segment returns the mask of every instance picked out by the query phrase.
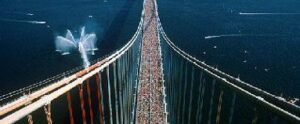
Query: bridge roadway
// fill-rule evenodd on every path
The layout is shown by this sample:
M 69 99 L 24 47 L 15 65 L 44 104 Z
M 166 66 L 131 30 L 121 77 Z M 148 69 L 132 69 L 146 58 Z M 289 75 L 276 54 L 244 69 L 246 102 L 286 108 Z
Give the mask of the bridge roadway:
M 163 123 L 167 122 L 165 117 L 167 116 L 164 112 L 165 109 L 163 91 L 163 85 L 162 78 L 163 80 L 162 67 L 161 69 L 162 63 L 161 56 L 159 39 L 157 27 L 156 1 L 152 0 L 146 0 L 144 4 L 144 10 L 145 14 L 144 17 L 143 40 L 142 44 L 140 73 L 139 77 L 140 81 L 139 86 L 139 91 L 137 101 L 137 108 L 136 123 Z

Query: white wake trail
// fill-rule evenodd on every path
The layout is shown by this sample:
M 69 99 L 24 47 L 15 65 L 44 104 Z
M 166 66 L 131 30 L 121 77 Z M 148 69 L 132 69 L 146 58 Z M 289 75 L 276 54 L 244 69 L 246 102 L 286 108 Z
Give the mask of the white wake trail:
M 28 23 L 35 24 L 46 24 L 46 21 L 27 21 Z
M 239 15 L 250 15 L 248 16 L 254 15 L 252 16 L 257 15 L 300 15 L 300 13 L 249 13 L 243 12 L 239 12 Z
M 44 21 L 38 21 L 24 20 L 8 19 L 9 18 L 7 18 L 0 18 L 0 21 L 10 22 L 23 23 L 36 24 L 42 24 L 40 25 L 45 24 L 48 22 Z
M 32 13 L 26 13 L 26 15 L 31 16 L 35 15 Z
M 7 11 L 3 13 L 10 14 L 22 15 L 33 16 L 36 14 L 29 12 L 25 12 L 11 11 Z
M 205 36 L 204 38 L 206 39 L 210 39 L 224 37 L 235 37 L 248 36 L 248 34 L 225 34 L 221 35 L 217 35 Z

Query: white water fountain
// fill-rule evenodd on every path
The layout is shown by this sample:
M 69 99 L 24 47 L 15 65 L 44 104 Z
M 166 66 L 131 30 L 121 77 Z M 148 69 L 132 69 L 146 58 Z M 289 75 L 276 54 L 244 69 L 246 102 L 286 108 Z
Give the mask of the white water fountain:
M 95 54 L 94 51 L 98 50 L 95 46 L 95 44 L 97 40 L 96 34 L 92 33 L 88 34 L 85 33 L 85 27 L 82 27 L 81 30 L 80 37 L 75 39 L 71 31 L 69 30 L 67 30 L 65 37 L 61 36 L 57 36 L 55 40 L 56 50 L 57 51 L 61 53 L 61 55 L 69 55 L 72 50 L 77 49 L 80 53 L 83 60 L 84 67 L 87 68 L 90 64 L 89 60 L 88 59 L 88 54 L 94 55 Z

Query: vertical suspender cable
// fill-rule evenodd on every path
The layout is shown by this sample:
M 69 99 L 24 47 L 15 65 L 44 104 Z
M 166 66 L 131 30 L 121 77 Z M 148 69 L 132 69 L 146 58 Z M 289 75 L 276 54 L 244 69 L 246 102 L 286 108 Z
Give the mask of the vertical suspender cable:
M 131 112 L 133 111 L 131 111 L 132 105 L 132 99 L 133 101 L 132 97 L 133 99 L 132 92 L 132 83 L 133 85 L 132 80 L 132 68 L 131 63 L 130 65 L 132 58 L 131 60 L 132 54 L 132 49 L 129 49 L 128 52 L 128 61 L 127 59 L 128 65 L 127 64 L 128 68 L 127 74 L 129 79 L 128 82 L 128 94 L 129 98 L 128 107 L 128 114 L 129 116 L 127 124 L 128 122 L 129 124 L 132 116 Z
M 132 116 L 132 110 L 131 112 L 132 106 L 133 95 L 132 92 L 132 83 L 133 85 L 132 76 L 133 75 L 132 68 L 133 70 L 131 62 L 132 60 L 132 51 L 131 47 L 128 51 L 129 54 L 128 59 L 128 75 L 129 79 L 128 84 L 129 85 L 128 92 L 128 96 L 130 96 L 128 107 L 129 108 L 128 110 L 129 116 L 128 123 L 130 123 Z
M 212 87 L 210 101 L 209 116 L 208 120 L 208 124 L 211 124 L 211 120 L 212 116 L 213 108 L 214 97 L 215 91 L 214 93 L 215 89 L 216 79 L 213 79 L 212 83 Z
M 132 112 L 133 106 L 134 95 L 133 93 L 134 89 L 133 88 L 133 84 L 135 84 L 133 80 L 133 77 L 135 73 L 134 72 L 134 67 L 132 63 L 134 63 L 133 54 L 133 45 L 129 50 L 130 55 L 129 60 L 129 68 L 130 66 L 129 70 L 129 74 L 130 80 L 129 84 L 130 88 L 129 89 L 130 93 L 129 91 L 129 96 L 131 96 L 130 98 L 130 102 L 129 106 L 130 105 L 129 107 L 131 108 L 129 110 L 130 116 L 128 124 L 132 119 L 134 117 Z
M 125 75 L 126 59 L 125 61 L 126 52 L 123 56 L 122 66 L 123 64 L 122 71 L 122 80 L 123 86 L 122 84 L 123 90 L 122 89 L 123 93 L 122 92 L 123 99 L 123 107 L 122 105 L 124 112 L 123 110 L 124 118 L 124 123 L 127 123 L 127 118 L 126 103 L 127 98 L 126 95 L 126 82 Z
M 219 124 L 220 122 L 220 118 L 222 106 L 222 99 L 224 92 L 225 91 L 221 90 L 219 97 L 218 107 L 216 120 L 216 124 Z
M 104 106 L 103 102 L 103 98 L 102 94 L 103 94 L 102 90 L 101 81 L 101 74 L 100 71 L 97 75 L 96 73 L 96 77 L 97 93 L 98 104 L 99 114 L 100 124 L 104 124 L 105 120 L 104 122 L 104 111 L 103 104 Z
M 124 116 L 124 123 L 125 123 L 129 122 L 127 120 L 127 111 L 126 106 L 127 98 L 127 94 L 126 94 L 127 92 L 126 87 L 127 89 L 126 84 L 127 83 L 125 75 L 126 71 L 125 70 L 127 69 L 125 69 L 127 65 L 126 64 L 126 54 L 127 54 L 126 52 L 123 56 L 122 66 L 123 64 L 122 71 L 122 80 L 123 86 L 122 84 L 123 88 L 123 94 L 122 92 L 123 98 L 123 108 L 124 112 L 123 110 Z
M 200 113 L 199 122 L 200 124 L 202 122 L 202 118 L 204 113 L 202 111 L 204 103 L 204 97 L 205 89 L 205 85 L 206 81 L 204 77 L 203 82 L 201 93 L 201 97 L 200 110 L 199 109 Z
M 128 78 L 129 76 L 128 85 L 128 96 L 130 97 L 129 100 L 128 107 L 128 111 L 129 117 L 128 122 L 129 124 L 132 117 L 132 112 L 131 114 L 133 96 L 132 93 L 132 85 L 133 83 L 132 78 L 133 80 L 132 75 L 133 75 L 132 70 L 132 66 L 131 62 L 132 58 L 132 49 L 129 49 L 128 52 Z
M 112 111 L 112 101 L 111 96 L 112 98 L 111 93 L 111 87 L 110 80 L 109 69 L 109 65 L 106 69 L 107 80 L 108 84 L 107 83 L 108 91 L 109 105 L 109 112 L 110 116 L 109 114 L 110 118 L 110 124 L 113 124 Z
M 118 81 L 118 94 L 119 102 L 120 106 L 119 104 L 120 112 L 120 120 L 121 124 L 123 124 L 123 113 L 122 104 L 123 106 L 122 99 L 122 92 L 121 85 L 122 83 L 120 75 L 122 70 L 120 65 L 121 59 L 118 59 L 117 64 L 117 68 L 118 70 L 117 73 L 118 71 L 117 75 L 118 79 L 117 77 Z
M 44 111 L 46 115 L 47 123 L 48 124 L 52 124 L 53 123 L 51 117 L 51 103 L 48 104 L 44 106 Z
M 70 90 L 67 94 L 67 98 L 68 106 L 69 115 L 70 117 L 69 116 L 70 120 L 70 124 L 74 124 L 74 119 L 72 105 L 71 95 Z
M 83 85 L 82 83 L 79 87 L 79 93 L 81 106 L 81 110 L 82 114 L 83 124 L 87 124 L 86 119 L 86 114 L 84 100 L 83 89 Z
M 27 115 L 27 118 L 28 124 L 33 124 L 33 122 L 32 115 Z
M 201 70 L 200 75 L 199 81 L 200 80 L 198 91 L 197 94 L 198 92 L 197 105 L 196 120 L 196 124 L 199 124 L 198 119 L 200 112 L 200 104 L 202 95 L 201 97 L 201 95 L 203 84 L 202 80 L 203 74 L 203 70 L 202 72 Z
M 93 124 L 94 124 L 94 116 L 92 107 L 91 92 L 89 79 L 86 80 L 87 85 L 86 88 L 87 88 L 88 98 L 89 111 L 90 117 L 90 123 Z
M 178 72 L 177 62 L 178 60 L 176 58 L 176 53 L 174 56 L 174 69 L 173 73 L 175 73 L 173 76 L 173 91 L 172 89 L 173 93 L 172 91 L 173 96 L 172 94 L 173 100 L 173 106 L 172 111 L 173 113 L 171 122 L 174 123 L 176 123 L 176 119 L 177 113 L 176 108 L 178 108 L 177 104 L 178 98 L 177 100 L 178 95 L 177 97 L 178 92 L 177 94 L 178 88 L 177 90 L 178 86 L 177 80 Z
M 116 84 L 117 86 L 117 82 L 116 77 L 117 79 L 116 72 L 116 63 L 113 63 L 113 70 L 114 84 L 114 89 L 115 93 L 114 91 L 115 97 L 115 102 L 116 116 L 116 124 L 119 124 L 119 117 L 118 104 L 119 104 L 118 99 L 118 95 L 116 94 L 118 94 L 117 90 L 118 92 L 117 88 Z
M 138 89 L 139 78 L 138 80 L 140 69 L 140 60 L 141 56 L 140 55 L 141 49 L 140 45 L 141 47 L 141 43 L 140 41 L 136 43 L 136 46 L 138 50 L 135 52 L 135 56 L 137 56 L 137 59 L 134 60 L 137 61 L 133 63 L 139 63 L 134 67 L 136 68 L 135 71 L 135 90 L 134 95 L 135 93 L 134 102 L 134 106 L 133 111 L 132 111 L 134 115 L 132 119 L 131 124 L 134 124 L 136 120 L 136 116 L 137 118 L 136 114 L 137 102 L 138 91 L 139 87 Z
M 188 64 L 186 61 L 185 72 L 185 79 L 184 77 L 185 81 L 184 84 L 184 88 L 183 103 L 183 109 L 182 114 L 183 112 L 182 120 L 182 124 L 186 124 L 183 122 L 185 122 L 185 118 L 184 120 L 185 114 L 185 102 L 186 98 L 185 100 L 186 96 L 187 84 L 188 83 L 187 80 L 188 76 L 187 78 L 188 73 L 187 75 L 188 71 L 187 73 L 188 69 Z
M 122 100 L 123 102 L 122 98 L 123 100 L 122 93 L 122 85 L 121 74 L 122 70 L 120 65 L 121 61 L 121 59 L 118 59 L 117 64 L 118 72 L 117 77 L 118 75 L 118 87 L 119 91 L 118 89 L 119 93 L 118 91 L 119 97 L 119 99 L 120 103 L 119 101 L 120 105 L 120 116 L 121 124 L 125 123 L 124 122 L 123 117 L 123 106 L 122 108 L 123 104 Z
M 126 105 L 127 109 L 126 107 L 127 111 L 127 118 L 128 116 L 127 121 L 128 124 L 130 121 L 131 116 L 130 111 L 130 103 L 131 99 L 130 90 L 130 83 L 131 79 L 130 74 L 130 70 L 129 72 L 130 66 L 129 62 L 130 58 L 130 49 L 128 49 L 126 56 L 126 74 L 125 72 L 127 80 L 126 82 L 127 90 L 127 107 Z
M 258 112 L 257 114 L 257 108 L 254 108 L 254 116 L 252 120 L 252 124 L 256 124 L 258 120 L 258 114 L 257 116 Z
M 126 54 L 125 58 L 126 57 L 125 75 L 126 81 L 126 107 L 127 119 L 126 123 L 128 123 L 130 119 L 129 106 L 130 97 L 129 94 L 129 79 L 130 81 L 129 75 L 129 71 L 128 73 L 129 66 L 128 68 L 129 62 L 128 63 L 129 58 L 128 60 L 129 56 L 129 52 L 127 50 Z
M 169 74 L 169 80 L 170 78 L 169 83 L 169 92 L 170 102 L 169 106 L 170 110 L 169 109 L 170 113 L 170 119 L 171 123 L 172 121 L 173 117 L 172 119 L 174 113 L 173 112 L 173 99 L 174 97 L 172 93 L 174 83 L 173 85 L 173 70 L 172 72 L 173 68 L 173 56 L 171 52 L 170 53 L 170 59 Z
M 192 74 L 190 88 L 190 90 L 189 101 L 190 99 L 189 103 L 189 107 L 188 120 L 188 124 L 190 124 L 191 120 L 192 106 L 194 105 L 192 105 L 193 91 L 194 77 L 194 66 L 192 66 Z
M 132 53 L 132 60 L 131 60 L 132 62 L 130 63 L 138 63 L 136 64 L 132 64 L 132 96 L 133 96 L 131 108 L 131 115 L 132 115 L 130 123 L 133 124 L 135 119 L 134 120 L 135 116 L 135 111 L 137 92 L 136 93 L 137 89 L 137 81 L 138 81 L 136 77 L 137 77 L 138 73 L 138 71 L 137 73 L 139 63 L 138 62 L 138 56 L 137 58 L 135 57 L 139 55 L 138 54 L 137 51 L 138 53 L 139 49 L 137 41 L 132 49 L 136 49 L 138 50 L 133 50 Z
M 171 71 L 172 67 L 172 58 L 173 60 L 172 55 L 170 50 L 169 57 L 170 55 L 169 69 L 168 68 L 169 72 L 167 73 L 169 73 L 168 80 L 168 86 L 169 84 L 168 88 L 169 90 L 168 91 L 170 104 L 169 107 L 171 110 L 172 106 L 172 98 L 171 93 L 172 79 L 171 75 L 172 73 L 172 69 Z M 170 113 L 170 118 L 172 114 L 173 113 Z
M 184 63 L 182 58 L 180 66 L 180 77 L 178 82 L 179 88 L 178 94 L 179 96 L 178 104 L 177 111 L 178 115 L 177 113 L 177 119 L 176 123 L 179 123 L 180 121 L 181 115 L 182 117 L 181 109 L 182 97 L 181 93 L 182 95 L 181 90 L 182 92 L 182 86 L 183 82 L 182 84 L 183 72 L 184 68 L 183 67 L 183 63 Z
M 128 94 L 129 89 L 128 88 L 128 84 L 129 80 L 128 75 L 128 64 L 129 66 L 128 61 L 128 50 L 125 55 L 125 71 L 124 75 L 125 81 L 125 96 L 126 94 L 125 98 L 126 102 L 125 106 L 126 114 L 126 123 L 130 122 L 129 121 L 129 117 L 130 115 L 128 105 L 129 107 L 129 98 L 130 96 Z
M 176 70 L 177 72 L 176 67 L 176 62 L 175 55 L 173 56 L 172 69 L 172 83 L 171 92 L 172 102 L 172 106 L 171 111 L 172 109 L 171 113 L 172 111 L 171 118 L 173 120 L 170 120 L 171 123 L 175 123 L 175 115 L 176 113 L 175 114 L 176 103 L 175 105 L 176 99 L 175 93 L 174 90 L 175 92 L 176 82 L 175 84 L 176 80 L 175 78 L 176 76 Z
M 172 107 L 173 105 L 172 110 L 173 114 L 172 116 L 172 120 L 170 121 L 173 121 L 174 124 L 176 121 L 176 111 L 175 111 L 177 107 L 176 101 L 178 101 L 177 96 L 177 89 L 176 89 L 178 86 L 177 79 L 176 79 L 178 75 L 177 73 L 178 73 L 177 61 L 176 56 L 175 54 L 173 58 L 174 62 L 173 61 L 174 65 L 174 69 L 173 74 L 174 72 L 173 79 L 173 85 L 172 94 L 173 100 Z
M 233 92 L 233 96 L 231 102 L 230 113 L 228 121 L 228 124 L 231 124 L 232 123 L 234 111 L 236 98 L 236 92 Z

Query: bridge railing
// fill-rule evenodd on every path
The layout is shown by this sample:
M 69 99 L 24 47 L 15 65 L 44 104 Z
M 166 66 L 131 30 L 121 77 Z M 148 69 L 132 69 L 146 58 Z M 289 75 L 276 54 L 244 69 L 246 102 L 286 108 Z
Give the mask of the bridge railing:
M 182 50 L 178 47 L 168 38 L 161 25 L 159 18 L 158 19 L 161 38 L 163 51 L 163 56 L 165 72 L 166 86 L 168 109 L 170 115 L 168 120 L 172 123 L 202 123 L 206 121 L 210 123 L 214 122 L 219 123 L 226 121 L 226 123 L 253 121 L 251 123 L 262 122 L 268 122 L 273 121 L 279 123 L 287 122 L 298 123 L 300 122 L 299 114 L 300 110 L 298 106 L 290 103 L 281 98 L 249 84 L 241 80 L 223 72 L 198 60 Z

